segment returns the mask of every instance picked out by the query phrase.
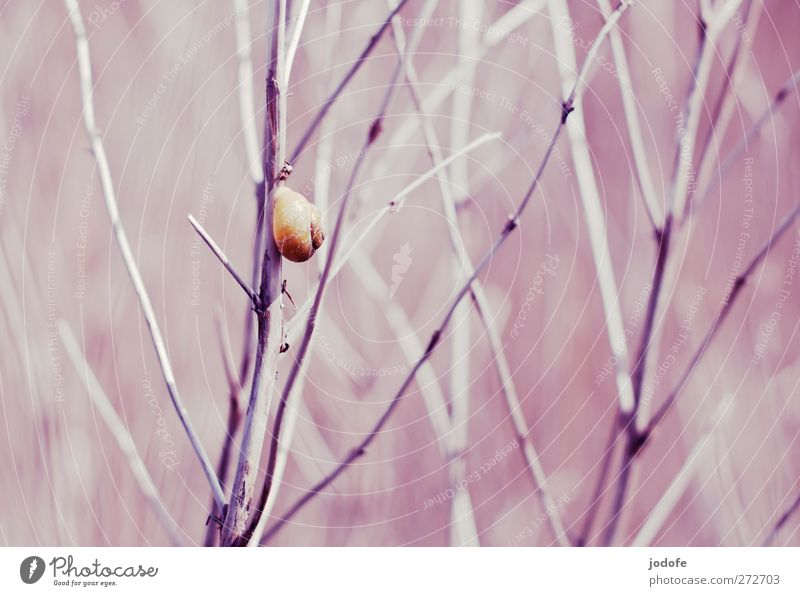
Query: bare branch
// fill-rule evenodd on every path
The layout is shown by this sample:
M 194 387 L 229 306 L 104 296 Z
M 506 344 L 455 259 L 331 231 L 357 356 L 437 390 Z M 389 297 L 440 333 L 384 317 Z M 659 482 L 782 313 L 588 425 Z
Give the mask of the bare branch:
M 268 28 L 268 48 L 269 54 L 266 93 L 266 110 L 264 144 L 264 165 L 265 179 L 263 187 L 258 190 L 260 207 L 259 221 L 263 221 L 263 256 L 261 260 L 261 277 L 257 315 L 257 346 L 250 395 L 241 438 L 240 454 L 233 486 L 230 505 L 225 516 L 221 544 L 226 545 L 238 544 L 245 529 L 252 502 L 256 475 L 266 432 L 267 417 L 276 383 L 278 360 L 283 337 L 282 284 L 282 261 L 273 237 L 272 224 L 272 195 L 284 162 L 286 130 L 286 95 L 282 92 L 280 83 L 283 79 L 286 0 L 277 0 L 271 15 L 272 22 Z
M 687 103 L 686 129 L 682 131 L 676 154 L 676 171 L 670 208 L 674 219 L 678 221 L 682 220 L 685 209 L 689 202 L 689 186 L 691 177 L 695 175 L 693 168 L 693 159 L 699 125 L 702 112 L 701 108 L 705 100 L 705 92 L 717 50 L 716 44 L 730 17 L 743 0 L 732 0 L 720 4 L 714 12 L 700 18 L 709 19 L 702 24 L 703 30 L 699 59 L 694 71 Z
M 256 185 L 261 184 L 264 179 L 263 167 L 259 157 L 258 142 L 258 136 L 256 127 L 253 82 L 253 66 L 251 54 L 251 35 L 249 15 L 249 0 L 234 0 L 236 42 L 238 62 L 239 102 L 240 107 L 239 114 L 244 138 L 245 150 L 251 178 Z
M 229 348 L 229 342 L 223 324 L 223 315 L 218 305 L 214 311 L 215 326 L 224 369 L 228 385 L 228 410 L 226 424 L 226 433 L 217 466 L 217 474 L 222 487 L 227 481 L 230 464 L 234 437 L 239 427 L 241 420 L 242 387 Z M 213 546 L 220 535 L 220 526 L 208 520 L 204 546 Z M 219 518 L 224 514 L 212 503 L 212 513 L 214 517 Z
M 528 436 L 529 430 L 523 415 L 513 379 L 498 332 L 489 318 L 489 302 L 480 284 L 474 282 L 471 286 L 475 306 L 488 337 L 491 351 L 504 396 L 518 440 L 523 447 L 523 454 L 543 509 L 554 512 L 547 518 L 560 545 L 569 547 L 569 542 L 559 513 L 547 489 L 547 479 L 537 453 Z M 425 111 L 416 89 L 418 80 L 410 53 L 404 50 L 402 30 L 393 22 L 396 43 L 399 51 L 404 54 L 406 66 L 406 78 L 411 96 L 420 120 L 428 151 L 434 166 L 439 166 L 443 160 L 439 141 L 429 115 Z M 448 221 L 449 239 L 457 260 L 459 270 L 472 271 L 474 267 L 465 249 L 463 240 L 460 236 L 454 198 L 445 168 L 441 168 L 436 175 L 443 201 L 443 209 Z M 421 377 L 427 369 L 427 365 L 420 370 Z M 465 179 L 461 185 L 469 183 Z M 359 271 L 360 265 L 353 268 Z
M 695 200 L 695 204 L 699 208 L 707 198 L 712 190 L 720 183 L 726 173 L 735 162 L 738 157 L 747 150 L 764 125 L 773 118 L 792 90 L 800 81 L 800 69 L 797 69 L 779 88 L 770 104 L 751 126 L 743 138 L 731 151 L 720 166 L 716 176 L 711 179 Z
M 189 213 L 187 219 L 209 248 L 248 296 L 254 305 L 258 305 L 258 296 L 254 290 L 252 290 L 245 280 L 238 274 L 222 250 L 208 234 L 200 223 Z
M 762 544 L 762 546 L 769 546 L 774 543 L 779 533 L 789 520 L 800 508 L 800 495 L 795 500 L 781 515 L 773 528 Z
M 686 456 L 684 465 L 676 475 L 658 502 L 653 508 L 639 531 L 633 540 L 630 546 L 651 546 L 662 526 L 673 510 L 693 479 L 697 466 L 702 460 L 702 456 L 713 433 L 718 427 L 733 401 L 729 394 L 717 407 L 700 436 L 694 449 Z
M 89 47 L 84 25 L 77 0 L 65 0 L 74 31 L 80 82 L 84 125 L 92 148 L 101 182 L 102 191 L 116 241 L 136 294 L 153 342 L 168 392 L 180 420 L 200 462 L 217 504 L 221 508 L 224 504 L 225 498 L 213 467 L 192 425 L 176 385 L 173 371 L 154 311 L 139 271 L 119 215 L 114 187 L 110 167 L 103 143 L 96 125 L 93 92 L 93 83 Z
M 65 349 L 76 370 L 83 379 L 92 402 L 114 438 L 125 457 L 140 490 L 165 530 L 173 545 L 183 546 L 182 532 L 171 515 L 166 509 L 163 501 L 138 452 L 128 429 L 119 417 L 97 378 L 91 369 L 68 323 L 63 320 L 58 320 L 58 331 Z

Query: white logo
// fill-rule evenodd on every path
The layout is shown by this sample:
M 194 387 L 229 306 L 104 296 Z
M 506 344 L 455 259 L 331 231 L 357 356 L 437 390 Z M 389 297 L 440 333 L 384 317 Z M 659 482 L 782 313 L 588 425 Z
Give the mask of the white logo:
M 391 279 L 392 283 L 390 287 L 389 296 L 392 298 L 402 282 L 404 274 L 407 273 L 413 261 L 411 257 L 412 248 L 408 242 L 401 244 L 398 252 L 393 255 L 394 266 L 392 266 Z

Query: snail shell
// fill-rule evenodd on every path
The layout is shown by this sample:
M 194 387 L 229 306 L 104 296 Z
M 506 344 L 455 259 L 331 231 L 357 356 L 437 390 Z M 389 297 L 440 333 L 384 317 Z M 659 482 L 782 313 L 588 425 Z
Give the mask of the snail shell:
M 273 196 L 274 207 L 273 218 L 273 235 L 277 247 L 282 256 L 294 262 L 303 262 L 309 259 L 322 244 L 325 237 L 319 210 L 301 194 L 284 185 L 275 190 Z

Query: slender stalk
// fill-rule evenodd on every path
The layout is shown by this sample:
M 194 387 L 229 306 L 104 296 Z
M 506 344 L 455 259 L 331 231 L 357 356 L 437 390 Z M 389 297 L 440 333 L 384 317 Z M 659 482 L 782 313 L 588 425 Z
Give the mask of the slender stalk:
M 125 457 L 140 491 L 153 510 L 173 545 L 180 546 L 184 545 L 182 537 L 183 533 L 172 516 L 166 509 L 164 502 L 147 470 L 131 436 L 123 421 L 119 417 L 97 378 L 91 369 L 68 323 L 63 320 L 58 320 L 59 334 L 65 349 L 76 370 L 82 377 L 92 402 L 114 438 Z
M 248 542 L 259 522 L 275 480 L 275 470 L 282 423 L 293 389 L 302 369 L 314 332 L 318 318 L 322 313 L 322 303 L 340 240 L 350 197 L 368 153 L 380 133 L 383 119 L 386 114 L 402 71 L 402 59 L 398 58 L 397 65 L 390 81 L 378 112 L 367 133 L 366 138 L 356 160 L 347 185 L 328 248 L 328 258 L 315 294 L 313 304 L 307 318 L 306 327 L 280 398 L 273 427 L 269 454 L 264 482 L 258 504 L 249 528 L 243 538 L 244 545 Z
M 392 19 L 409 0 L 400 0 L 396 7 L 392 9 L 376 33 L 372 36 L 367 44 L 339 84 L 324 102 L 297 144 L 289 160 L 293 164 L 297 161 L 316 130 L 324 119 L 327 113 L 339 97 L 347 85 L 361 67 L 372 52 L 384 33 L 389 27 Z
M 763 542 L 761 546 L 769 546 L 774 543 L 777 538 L 779 533 L 797 511 L 800 510 L 800 495 L 798 495 L 794 501 L 781 515 L 773 528 Z
M 624 416 L 633 413 L 635 401 L 629 369 L 630 362 L 624 326 L 619 299 L 619 290 L 614 273 L 605 219 L 587 141 L 583 116 L 579 111 L 567 129 L 584 215 L 584 220 L 588 231 L 591 250 L 596 272 L 596 278 L 605 314 L 605 321 L 609 344 L 616 361 L 616 382 L 620 409 Z M 563 93 L 567 93 L 573 73 L 578 71 L 574 44 L 563 22 L 572 23 L 566 0 L 549 0 L 548 4 L 557 60 L 561 76 Z M 608 16 L 604 28 L 609 34 L 613 28 L 613 21 L 622 13 L 618 10 Z M 585 60 L 594 60 L 595 54 L 589 52 Z
M 735 279 L 729 295 L 722 305 L 712 323 L 673 390 L 669 393 L 662 406 L 658 409 L 644 429 L 639 431 L 644 439 L 649 438 L 672 407 L 694 371 L 705 354 L 708 347 L 715 337 L 720 327 L 731 311 L 738 296 L 755 269 L 767 256 L 771 247 L 785 234 L 800 213 L 800 204 L 798 204 L 781 222 L 767 241 L 762 246 L 746 267 Z
M 750 127 L 744 137 L 730 152 L 720 166 L 716 176 L 711 179 L 695 199 L 695 203 L 698 209 L 708 197 L 710 193 L 720 182 L 729 169 L 736 161 L 749 147 L 764 125 L 771 120 L 792 91 L 800 81 L 800 69 L 798 69 L 784 82 L 775 94 L 773 99 L 767 107 Z
M 562 103 L 557 125 L 529 187 L 514 214 L 508 219 L 499 236 L 480 260 L 472 273 L 456 294 L 440 325 L 431 338 L 424 352 L 416 362 L 409 374 L 393 397 L 388 407 L 362 441 L 326 476 L 315 485 L 290 507 L 281 519 L 277 521 L 265 533 L 262 544 L 266 542 L 303 508 L 310 501 L 334 481 L 356 460 L 364 454 L 366 450 L 377 437 L 386 424 L 413 382 L 418 371 L 428 360 L 439 343 L 460 302 L 468 295 L 472 284 L 518 226 L 520 217 L 524 212 L 538 186 L 541 177 L 570 114 L 574 110 L 575 102 L 583 91 L 586 74 L 594 61 L 587 59 L 582 66 L 571 91 Z M 624 11 L 630 6 L 630 2 L 623 1 L 617 7 L 598 34 L 588 53 L 591 56 L 605 39 L 610 28 L 616 25 Z
M 696 174 L 693 169 L 693 158 L 700 120 L 703 111 L 701 109 L 705 100 L 705 91 L 717 51 L 717 42 L 730 17 L 743 0 L 731 0 L 720 4 L 716 11 L 706 17 L 711 20 L 700 24 L 704 28 L 699 57 L 687 103 L 686 127 L 681 136 L 676 156 L 677 169 L 674 181 L 671 205 L 673 218 L 679 221 L 683 218 L 685 209 L 689 203 L 690 194 L 689 190 L 690 180 Z
M 546 517 L 560 546 L 569 546 L 569 540 L 559 513 L 547 489 L 547 477 L 542 467 L 536 450 L 529 437 L 529 428 L 522 414 L 520 402 L 499 334 L 489 317 L 489 302 L 480 284 L 474 282 L 471 287 L 476 310 L 487 334 L 494 363 L 518 441 L 523 447 L 522 451 L 543 510 L 554 512 Z M 403 30 L 393 24 L 397 49 L 405 55 L 406 79 L 410 94 L 421 123 L 428 151 L 434 166 L 439 166 L 443 160 L 440 144 L 430 117 L 425 111 L 416 88 L 419 83 L 410 53 L 404 51 Z M 448 221 L 449 239 L 461 271 L 472 271 L 474 267 L 466 251 L 459 229 L 455 201 L 445 168 L 441 168 L 436 175 L 443 202 L 443 209 Z M 462 183 L 466 189 L 469 184 L 465 179 Z M 427 15 L 427 7 L 421 12 Z M 419 373 L 427 369 L 427 365 Z
M 745 24 L 743 32 L 737 31 L 735 44 L 725 70 L 723 85 L 714 107 L 711 118 L 699 155 L 699 164 L 697 179 L 698 185 L 704 185 L 711 176 L 711 169 L 716 162 L 710 149 L 713 139 L 717 147 L 723 141 L 736 103 L 736 90 L 745 71 L 742 67 L 742 63 L 746 60 L 746 52 L 752 46 L 752 39 L 758 24 L 763 8 L 763 3 L 745 0 L 747 5 L 744 18 Z
M 276 382 L 279 355 L 283 337 L 282 286 L 282 268 L 281 257 L 272 235 L 272 195 L 284 162 L 286 127 L 285 123 L 286 99 L 280 84 L 283 79 L 286 0 L 279 0 L 274 3 L 271 25 L 268 30 L 269 52 L 266 93 L 266 110 L 264 144 L 264 181 L 263 238 L 264 253 L 261 262 L 261 276 L 257 314 L 257 346 L 249 400 L 242 433 L 239 459 L 235 476 L 230 504 L 225 515 L 221 544 L 226 546 L 238 544 L 245 530 L 254 495 L 255 479 L 266 433 L 267 418 Z
M 177 388 L 171 364 L 151 302 L 137 265 L 120 218 L 110 167 L 102 139 L 96 124 L 93 91 L 93 81 L 89 46 L 78 0 L 65 0 L 75 37 L 84 125 L 95 158 L 105 203 L 114 235 L 151 336 L 167 390 L 180 421 L 199 460 L 209 484 L 218 507 L 223 507 L 225 498 L 212 464 L 206 453 L 192 424 Z

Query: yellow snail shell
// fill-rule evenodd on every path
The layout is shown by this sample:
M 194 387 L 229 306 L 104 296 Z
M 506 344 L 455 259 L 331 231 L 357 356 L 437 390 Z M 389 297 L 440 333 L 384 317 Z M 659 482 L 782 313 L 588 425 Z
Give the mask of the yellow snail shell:
M 276 245 L 282 256 L 294 262 L 303 262 L 309 259 L 322 244 L 325 237 L 318 208 L 307 200 L 303 195 L 284 185 L 275 190 L 273 196 L 274 207 L 273 218 L 273 234 Z

